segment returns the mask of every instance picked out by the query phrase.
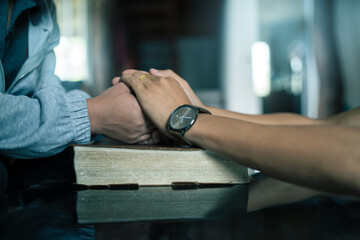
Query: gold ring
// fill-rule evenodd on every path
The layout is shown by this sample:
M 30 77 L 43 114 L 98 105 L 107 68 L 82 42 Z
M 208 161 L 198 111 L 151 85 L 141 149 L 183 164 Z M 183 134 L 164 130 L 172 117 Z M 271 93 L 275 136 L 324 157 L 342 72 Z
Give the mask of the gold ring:
M 145 74 L 144 74 L 140 76 L 139 79 L 140 81 L 144 79 L 146 76 Z

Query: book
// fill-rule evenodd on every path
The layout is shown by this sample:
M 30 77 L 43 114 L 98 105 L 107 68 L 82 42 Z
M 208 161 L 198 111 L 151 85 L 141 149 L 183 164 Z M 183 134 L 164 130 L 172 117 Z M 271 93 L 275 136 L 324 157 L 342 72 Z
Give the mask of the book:
M 76 207 L 77 215 L 77 222 L 81 224 L 104 223 L 126 222 L 149 221 L 210 220 L 227 217 L 233 214 L 246 212 L 248 196 L 248 184 L 239 184 L 237 185 L 229 185 L 226 187 L 218 187 L 202 188 L 182 190 L 175 190 L 171 187 L 141 187 L 137 190 L 86 190 L 77 192 L 77 203 Z
M 88 145 L 74 145 L 74 167 L 76 175 L 76 183 L 89 186 L 111 186 L 131 184 L 139 186 L 171 186 L 176 183 L 209 184 L 245 184 L 250 182 L 250 179 L 247 168 L 240 164 L 219 154 L 206 150 L 198 148 L 173 147 L 165 146 L 131 145 L 125 145 L 105 139 L 97 143 Z

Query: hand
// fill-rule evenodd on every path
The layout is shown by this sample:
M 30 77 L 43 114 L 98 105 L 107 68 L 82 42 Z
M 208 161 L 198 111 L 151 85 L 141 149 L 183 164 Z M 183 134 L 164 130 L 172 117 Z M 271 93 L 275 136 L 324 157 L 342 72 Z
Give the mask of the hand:
M 98 96 L 87 100 L 92 134 L 101 134 L 113 139 L 119 140 L 128 143 L 135 143 L 139 142 L 150 143 L 155 143 L 159 140 L 158 135 L 153 132 L 154 127 L 147 119 L 141 109 L 135 97 L 131 93 L 130 89 L 123 83 L 120 83 L 106 90 Z
M 180 85 L 183 89 L 190 100 L 192 105 L 193 105 L 205 108 L 205 106 L 202 102 L 197 96 L 191 88 L 187 81 L 186 81 L 174 72 L 171 70 L 159 70 L 151 68 L 150 70 L 150 74 L 160 77 L 171 77 L 175 79 Z M 123 75 L 128 74 L 132 74 L 138 70 L 131 69 L 130 69 L 123 71 Z M 148 72 L 144 71 L 139 71 L 143 74 L 149 74 Z M 116 84 L 116 82 L 114 83 L 112 84 Z
M 157 127 L 166 135 L 171 137 L 166 130 L 166 123 L 171 113 L 178 107 L 185 104 L 191 104 L 191 102 L 177 80 L 171 77 L 159 77 L 151 75 L 146 75 L 146 77 L 141 80 L 138 79 L 144 73 L 136 71 L 131 74 L 125 74 L 119 80 L 125 83 L 134 91 L 138 101 L 142 108 Z
M 138 71 L 142 73 L 143 74 L 147 74 L 147 75 L 150 73 L 145 71 L 132 69 L 126 69 L 128 70 L 124 70 L 122 73 L 122 75 L 129 74 L 133 74 L 133 73 Z M 112 84 L 113 86 L 118 84 L 119 82 L 120 84 L 120 77 L 116 77 L 112 79 Z

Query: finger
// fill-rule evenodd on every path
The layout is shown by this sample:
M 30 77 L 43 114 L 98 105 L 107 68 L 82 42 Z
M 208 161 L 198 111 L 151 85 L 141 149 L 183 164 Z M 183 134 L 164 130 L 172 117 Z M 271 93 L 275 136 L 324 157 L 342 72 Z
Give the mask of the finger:
M 113 86 L 118 84 L 120 80 L 120 77 L 116 77 L 112 79 L 112 84 Z
M 156 70 L 158 69 L 151 68 L 149 71 L 152 75 L 157 76 L 161 76 L 165 77 L 166 75 L 160 70 Z
M 152 135 L 151 137 L 153 144 L 156 144 L 160 142 L 160 134 L 158 129 L 154 129 L 151 134 Z
M 171 77 L 173 78 L 182 85 L 185 80 L 181 78 L 181 77 L 171 70 L 159 70 L 152 68 L 151 67 L 150 72 L 151 74 L 155 76 L 162 77 Z
M 118 87 L 119 91 L 124 92 L 130 93 L 133 91 L 129 88 L 128 84 L 127 86 L 124 82 L 117 82 L 119 83 L 115 85 L 117 89 Z M 120 81 L 120 78 L 119 79 Z
M 128 74 L 124 74 L 120 79 L 121 82 L 123 82 L 132 89 L 135 93 L 137 95 L 142 91 L 146 88 L 145 87 L 143 83 L 137 78 L 132 75 Z
M 150 69 L 150 73 L 156 76 L 159 76 L 170 77 L 170 76 L 176 79 L 176 78 L 180 78 L 179 77 L 176 73 L 169 69 L 167 70 L 160 70 L 152 68 Z
M 151 145 L 152 143 L 151 137 L 150 139 L 144 141 L 138 142 L 137 143 L 137 144 L 142 145 Z
M 152 144 L 152 140 L 150 132 L 149 134 L 145 134 L 139 137 L 136 143 L 141 144 Z
M 144 145 L 148 145 L 157 144 L 153 142 L 152 138 L 149 138 L 149 139 L 139 142 L 136 144 Z
M 123 71 L 122 74 L 122 75 L 129 74 L 133 74 L 135 72 L 139 71 L 143 74 L 149 74 L 149 72 L 140 70 L 132 69 L 127 69 Z
M 146 74 L 144 74 L 140 71 L 137 71 L 132 74 L 132 76 L 133 76 L 146 87 L 146 88 L 150 86 L 152 82 L 149 78 L 150 75 Z
M 146 145 L 153 144 L 157 144 L 159 143 L 161 139 L 160 137 L 160 133 L 158 129 L 154 129 L 151 133 L 151 137 L 143 141 L 139 141 L 138 144 L 142 144 Z

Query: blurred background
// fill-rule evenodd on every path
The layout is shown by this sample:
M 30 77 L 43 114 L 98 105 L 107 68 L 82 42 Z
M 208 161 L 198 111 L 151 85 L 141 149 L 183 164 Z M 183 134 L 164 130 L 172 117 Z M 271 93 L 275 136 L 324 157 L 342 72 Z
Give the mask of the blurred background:
M 356 0 L 111 0 L 55 0 L 61 35 L 60 44 L 56 49 L 57 63 L 56 72 L 67 89 L 81 88 L 96 96 L 111 85 L 111 79 L 127 68 L 147 70 L 152 67 L 159 69 L 172 69 L 189 82 L 195 91 L 206 104 L 246 113 L 296 112 L 313 118 L 326 117 L 360 105 L 360 82 L 358 78 L 360 74 L 360 1 Z

